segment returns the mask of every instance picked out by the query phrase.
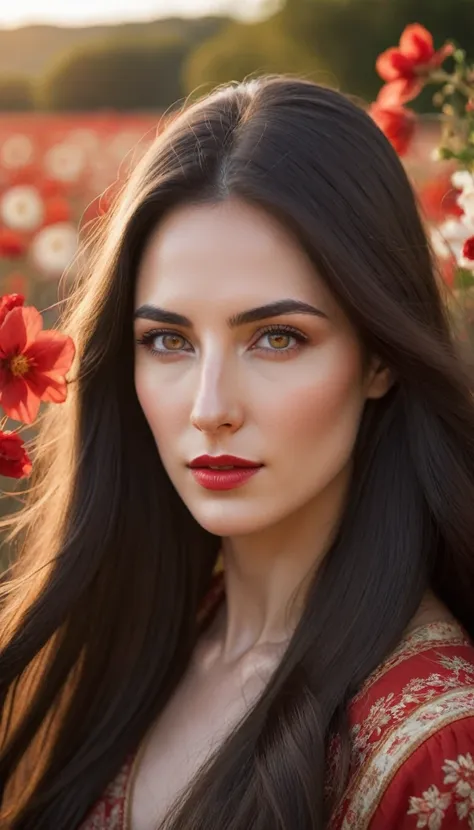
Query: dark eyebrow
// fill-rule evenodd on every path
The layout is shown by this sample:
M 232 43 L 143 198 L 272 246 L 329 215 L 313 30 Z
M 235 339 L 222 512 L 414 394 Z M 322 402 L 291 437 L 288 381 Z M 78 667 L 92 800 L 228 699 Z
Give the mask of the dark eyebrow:
M 307 303 L 291 299 L 284 299 L 237 313 L 227 319 L 227 325 L 232 328 L 251 323 L 264 319 L 289 314 L 309 314 L 327 319 L 327 315 L 321 310 Z M 134 319 L 145 319 L 163 323 L 173 324 L 185 327 L 192 327 L 192 321 L 184 315 L 148 304 L 144 304 L 134 312 Z

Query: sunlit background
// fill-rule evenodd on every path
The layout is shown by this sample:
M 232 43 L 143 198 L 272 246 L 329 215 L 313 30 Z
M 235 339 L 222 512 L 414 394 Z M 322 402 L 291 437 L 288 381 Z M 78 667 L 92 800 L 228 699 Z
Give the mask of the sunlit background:
M 383 84 L 375 69 L 377 55 L 397 43 L 405 25 L 417 21 L 429 29 L 438 48 L 449 38 L 474 51 L 474 0 L 277 0 L 4 0 L 0 5 L 0 294 L 21 293 L 42 311 L 46 328 L 57 322 L 58 301 L 65 297 L 82 260 L 77 256 L 81 239 L 105 215 L 128 174 L 176 108 L 217 85 L 267 72 L 295 73 L 358 96 L 362 106 L 369 106 Z M 439 221 L 447 210 L 446 189 L 448 170 L 431 157 L 440 125 L 428 90 L 413 103 L 414 110 L 425 114 L 404 160 L 430 221 Z M 22 504 L 23 480 L 16 489 L 10 479 L 0 481 L 11 495 L 0 500 L 0 515 Z
M 195 17 L 220 14 L 231 14 L 235 17 L 250 20 L 258 18 L 269 4 L 262 0 L 240 0 L 236 2 L 229 0 L 133 0 L 102 0 L 98 3 L 94 0 L 82 0 L 82 2 L 65 2 L 65 0 L 49 0 L 42 4 L 35 0 L 18 0 L 10 5 L 5 1 L 0 10 L 0 26 L 11 27 L 33 24 L 50 23 L 60 25 L 92 25 L 96 24 L 154 20 L 160 17 L 185 16 Z

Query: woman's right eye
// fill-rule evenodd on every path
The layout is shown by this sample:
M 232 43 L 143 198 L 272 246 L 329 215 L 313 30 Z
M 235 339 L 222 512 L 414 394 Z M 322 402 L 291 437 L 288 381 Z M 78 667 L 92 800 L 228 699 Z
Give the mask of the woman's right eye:
M 154 330 L 144 333 L 137 341 L 137 345 L 142 345 L 149 350 L 153 354 L 160 355 L 166 355 L 176 353 L 180 353 L 183 349 L 183 344 L 187 342 L 183 335 L 173 331 L 165 330 Z M 154 343 L 161 337 L 162 347 L 155 348 Z

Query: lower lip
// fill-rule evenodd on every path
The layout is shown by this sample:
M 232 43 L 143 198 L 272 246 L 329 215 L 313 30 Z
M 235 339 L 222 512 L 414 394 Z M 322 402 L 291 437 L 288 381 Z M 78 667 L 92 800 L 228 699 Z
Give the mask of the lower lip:
M 206 489 L 215 490 L 228 490 L 242 485 L 250 478 L 258 472 L 261 467 L 252 467 L 250 468 L 237 468 L 230 470 L 214 470 L 207 468 L 191 468 L 192 473 L 197 482 Z

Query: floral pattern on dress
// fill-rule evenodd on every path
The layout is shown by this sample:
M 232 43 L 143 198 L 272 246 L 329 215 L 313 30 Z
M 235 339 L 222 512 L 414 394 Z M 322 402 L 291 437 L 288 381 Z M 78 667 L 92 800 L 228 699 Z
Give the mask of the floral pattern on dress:
M 351 767 L 345 792 L 330 821 L 330 830 L 352 830 L 367 828 L 389 785 L 397 772 L 426 740 L 458 720 L 474 717 L 474 648 L 461 626 L 450 623 L 432 623 L 415 630 L 368 679 L 358 694 L 352 699 L 349 707 L 351 750 Z M 436 792 L 432 791 L 426 798 L 435 800 L 437 810 L 443 810 L 444 801 L 436 802 Z
M 368 822 L 379 804 L 388 785 L 404 762 L 430 737 L 441 731 L 444 727 L 464 718 L 474 718 L 474 685 L 469 689 L 456 689 L 417 708 L 398 725 L 388 730 L 382 743 L 371 754 L 362 774 L 352 788 L 351 799 L 344 812 L 344 819 L 341 826 L 344 830 L 357 830 L 368 827 Z
M 389 671 L 396 668 L 407 660 L 414 656 L 418 656 L 436 646 L 463 645 L 470 645 L 470 641 L 467 635 L 459 625 L 448 622 L 434 622 L 415 628 L 397 647 L 388 657 L 366 680 L 359 692 L 352 698 L 351 705 L 355 706 L 367 693 L 371 686 L 375 684 Z
M 451 791 L 441 792 L 436 785 L 431 785 L 427 790 L 423 792 L 421 797 L 411 796 L 409 809 L 406 815 L 415 815 L 418 819 L 416 827 L 421 828 L 427 827 L 431 830 L 442 830 L 447 808 L 454 802 L 457 816 L 462 821 L 466 818 L 468 830 L 474 830 L 474 761 L 471 753 L 464 755 L 459 755 L 456 760 L 446 760 L 442 768 L 445 774 L 444 785 L 452 785 Z
M 445 694 L 451 690 L 456 690 L 466 686 L 474 686 L 474 664 L 458 656 L 450 657 L 437 652 L 435 656 L 440 666 L 448 670 L 450 674 L 435 672 L 424 678 L 413 677 L 404 685 L 399 693 L 391 692 L 387 695 L 376 700 L 372 705 L 367 715 L 361 723 L 356 723 L 351 730 L 353 761 L 354 766 L 361 766 L 372 749 L 374 744 L 381 736 L 384 729 L 402 722 L 413 708 Z
M 464 756 L 458 756 L 457 761 L 446 761 L 443 770 L 446 774 L 444 781 L 445 784 L 455 784 L 454 789 L 456 801 L 456 810 L 457 814 L 461 819 L 469 817 L 470 827 L 474 828 L 474 761 L 472 755 L 469 753 Z

